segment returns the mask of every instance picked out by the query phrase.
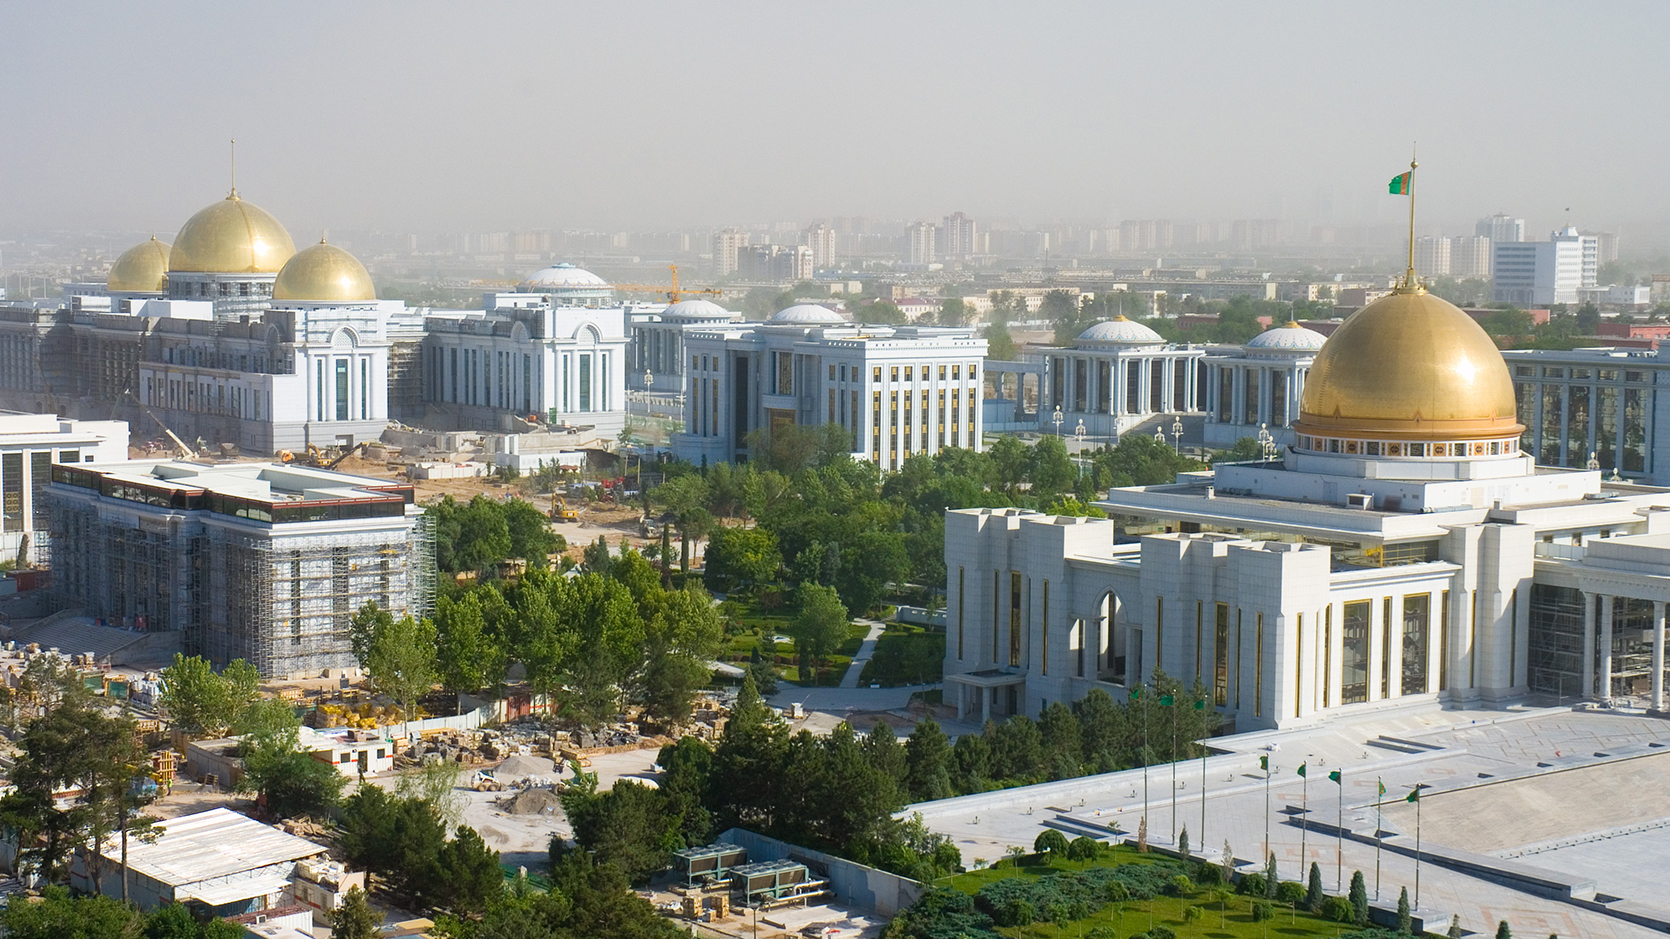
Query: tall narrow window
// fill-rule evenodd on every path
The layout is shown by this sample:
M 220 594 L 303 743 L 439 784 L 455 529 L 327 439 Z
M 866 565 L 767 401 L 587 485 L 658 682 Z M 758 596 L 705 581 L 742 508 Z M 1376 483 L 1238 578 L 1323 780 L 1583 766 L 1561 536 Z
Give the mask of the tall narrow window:
M 959 661 L 964 658 L 964 630 L 965 608 L 964 581 L 964 567 L 958 566 L 958 609 L 957 632 L 958 639 L 957 654 Z
M 341 421 L 349 420 L 349 364 L 347 359 L 338 357 L 335 361 L 335 419 Z
M 1198 683 L 1202 681 L 1203 675 L 1202 649 L 1203 643 L 1203 601 L 1197 599 L 1195 658 L 1195 681 Z
M 1425 693 L 1427 689 L 1428 669 L 1428 631 L 1430 616 L 1430 593 L 1404 596 L 1400 649 L 1401 655 L 1400 694 L 1404 695 Z
M 1256 615 L 1255 638 L 1255 689 L 1254 712 L 1255 716 L 1262 716 L 1262 666 L 1264 646 L 1264 617 L 1261 611 Z
M 1216 603 L 1213 656 L 1213 697 L 1215 706 L 1228 706 L 1228 678 L 1229 614 L 1228 603 Z
M 592 368 L 592 355 L 588 353 L 579 353 L 578 358 L 578 407 L 581 412 L 591 412 L 592 398 L 591 376 Z
M 1244 684 L 1244 677 L 1241 671 L 1244 666 L 1243 610 L 1236 608 L 1235 654 L 1235 709 L 1240 710 L 1243 704 L 1242 695 Z
M 1000 574 L 999 570 L 994 570 L 991 609 L 992 661 L 994 665 L 1000 662 L 999 649 L 1000 622 L 999 618 L 1000 604 Z
M 1323 672 L 1320 682 L 1322 689 L 1322 707 L 1325 709 L 1331 706 L 1332 673 L 1331 668 L 1332 640 L 1332 607 L 1331 603 L 1324 609 L 1324 619 L 1322 645 L 1323 661 Z
M 1013 667 L 1019 667 L 1021 660 L 1022 577 L 1018 571 L 1010 571 L 1010 599 L 1008 664 Z
M 1440 615 L 1440 648 L 1439 691 L 1446 691 L 1449 687 L 1450 641 L 1450 591 L 1446 590 L 1441 592 L 1440 599 L 1441 606 Z
M 1050 633 L 1049 610 L 1049 582 L 1047 578 L 1043 582 L 1042 602 L 1041 645 L 1041 673 L 1047 676 L 1049 667 L 1049 643 Z
M 1155 626 L 1155 652 L 1156 660 L 1154 666 L 1155 670 L 1163 670 L 1163 597 L 1156 597 Z
M 1294 716 L 1299 718 L 1302 704 L 1304 646 L 1304 617 L 1302 613 L 1297 615 L 1296 647 L 1295 664 L 1295 705 Z
M 1383 601 L 1383 611 L 1381 635 L 1380 699 L 1390 697 L 1390 655 L 1392 647 L 1393 619 L 1392 597 L 1386 597 Z
M 360 420 L 369 420 L 371 416 L 369 401 L 369 391 L 370 387 L 369 376 L 369 360 L 362 357 L 360 375 Z
M 1344 603 L 1342 629 L 1342 665 L 1341 704 L 1363 703 L 1368 697 L 1368 659 L 1371 625 L 1371 601 L 1364 600 Z

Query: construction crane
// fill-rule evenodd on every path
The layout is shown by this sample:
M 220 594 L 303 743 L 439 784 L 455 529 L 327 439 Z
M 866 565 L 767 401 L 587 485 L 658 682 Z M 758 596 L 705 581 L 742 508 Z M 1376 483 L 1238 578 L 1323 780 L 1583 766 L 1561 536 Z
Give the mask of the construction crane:
M 176 448 L 174 456 L 180 459 L 185 459 L 197 456 L 198 452 L 188 445 L 169 428 L 150 408 L 146 406 L 145 411 L 163 430 L 169 439 L 174 443 Z
M 671 285 L 660 284 L 656 285 L 625 283 L 612 283 L 608 285 L 613 290 L 629 292 L 650 292 L 663 294 L 670 304 L 679 302 L 683 295 L 697 295 L 722 296 L 725 291 L 715 288 L 680 288 L 677 265 L 668 265 Z M 522 282 L 495 280 L 476 280 L 471 282 L 473 286 L 504 287 L 520 287 Z

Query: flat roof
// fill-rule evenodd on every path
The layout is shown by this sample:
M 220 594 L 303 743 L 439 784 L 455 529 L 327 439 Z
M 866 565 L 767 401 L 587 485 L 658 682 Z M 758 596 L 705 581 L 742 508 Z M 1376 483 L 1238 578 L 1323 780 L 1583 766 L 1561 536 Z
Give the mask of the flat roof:
M 262 824 L 223 807 L 169 820 L 157 824 L 162 834 L 150 845 L 135 839 L 128 839 L 128 864 L 131 869 L 175 888 L 326 853 L 327 847 Z M 113 860 L 120 857 L 120 842 L 113 838 L 105 843 L 104 856 Z M 249 884 L 239 882 L 226 902 L 245 897 Z M 210 898 L 194 893 L 196 898 L 217 906 Z
M 400 485 L 394 481 L 278 462 L 253 462 L 214 464 L 169 459 L 165 460 L 134 460 L 76 465 L 76 469 L 110 479 L 177 491 L 205 492 L 276 502 L 373 498 L 387 498 L 382 491 Z

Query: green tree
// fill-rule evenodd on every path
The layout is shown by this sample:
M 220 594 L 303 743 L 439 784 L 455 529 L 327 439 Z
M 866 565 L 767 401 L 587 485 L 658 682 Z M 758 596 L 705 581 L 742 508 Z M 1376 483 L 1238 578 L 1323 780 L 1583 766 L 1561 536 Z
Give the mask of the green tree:
M 380 934 L 383 919 L 371 910 L 365 892 L 356 886 L 350 888 L 343 898 L 341 905 L 331 915 L 331 939 L 376 939 Z
M 799 610 L 794 621 L 793 631 L 803 668 L 832 654 L 841 643 L 845 642 L 851 631 L 851 619 L 835 590 L 815 583 L 802 583 L 795 594 Z M 803 680 L 809 681 L 808 676 L 802 675 Z
M 310 753 L 302 751 L 299 744 L 300 722 L 291 706 L 281 700 L 267 699 L 248 711 L 239 729 L 242 735 L 240 750 L 246 771 L 236 784 L 237 791 L 254 793 L 270 812 L 281 818 L 300 816 L 324 817 L 337 805 L 346 781 L 334 765 L 314 759 Z
M 1506 920 L 1500 920 L 1495 932 L 1495 939 L 1512 939 L 1511 928 Z
M 509 544 L 506 556 L 523 559 L 532 567 L 543 569 L 548 566 L 550 555 L 566 548 L 566 540 L 551 529 L 550 521 L 545 512 L 523 499 L 511 499 L 502 504 Z
M 435 674 L 444 688 L 453 693 L 471 693 L 496 685 L 503 680 L 507 665 L 505 648 L 500 638 L 489 625 L 479 592 L 493 589 L 488 587 L 454 596 L 444 594 L 437 598 L 434 620 L 435 632 Z
M 187 657 L 176 652 L 173 664 L 161 670 L 162 690 L 159 702 L 175 726 L 189 737 L 217 738 L 225 736 L 244 710 L 259 699 L 259 671 L 242 659 L 234 659 L 221 673 L 216 674 L 207 660 L 197 656 Z
M 1064 856 L 1068 850 L 1068 843 L 1064 834 L 1059 830 L 1052 828 L 1047 828 L 1036 837 L 1033 846 L 1035 854 L 1048 854 L 1052 859 Z
M 1099 856 L 1101 848 L 1100 843 L 1094 839 L 1082 835 L 1072 839 L 1068 846 L 1067 857 L 1071 860 L 1085 862 L 1093 860 Z
M 721 528 L 713 533 L 707 550 L 705 576 L 709 589 L 716 589 L 732 582 L 754 583 L 767 581 L 775 575 L 782 562 L 776 535 L 768 530 L 756 527 L 752 528 Z
M 440 570 L 451 573 L 471 571 L 482 572 L 488 571 L 511 555 L 512 543 L 505 510 L 502 503 L 479 494 L 467 503 L 459 503 L 448 494 L 426 510 L 434 529 L 437 552 L 437 565 Z
M 1265 871 L 1265 895 L 1267 899 L 1274 898 L 1280 882 L 1278 874 L 1275 854 L 1272 850 L 1269 854 Z
M 1406 935 L 1412 932 L 1412 921 L 1410 905 L 1407 887 L 1401 887 L 1397 907 L 1397 931 Z
M 1257 439 L 1250 437 L 1242 437 L 1237 440 L 1233 446 L 1226 450 L 1219 451 L 1213 454 L 1212 460 L 1213 464 L 1220 463 L 1254 461 L 1263 459 L 1262 448 Z
M 1447 934 L 1447 939 L 1462 939 L 1463 934 L 1459 920 L 1459 914 L 1452 914 L 1452 919 Z
M 1318 912 L 1325 896 L 1323 886 L 1321 871 L 1317 862 L 1313 862 L 1310 868 L 1305 901 L 1305 907 L 1313 913 Z
M 579 845 L 595 853 L 597 861 L 617 865 L 631 883 L 641 884 L 667 866 L 677 820 L 668 816 L 663 796 L 657 790 L 627 779 L 616 784 L 612 790 L 563 801 Z
M 1360 870 L 1353 873 L 1348 892 L 1348 899 L 1353 910 L 1354 922 L 1360 926 L 1366 925 L 1368 920 L 1368 900 L 1364 878 Z
M 966 325 L 970 315 L 968 307 L 960 297 L 952 297 L 942 301 L 940 308 L 936 314 L 937 325 L 954 327 Z
M 948 798 L 955 795 L 951 783 L 952 751 L 950 741 L 938 723 L 930 715 L 916 725 L 905 744 L 907 763 L 907 784 L 910 798 L 914 801 L 928 801 Z
M 1190 860 L 1190 848 L 1187 825 L 1185 824 L 1181 829 L 1178 842 L 1178 853 L 1181 859 L 1186 862 Z
M 908 322 L 908 318 L 898 306 L 888 301 L 882 300 L 877 300 L 862 306 L 858 310 L 857 321 L 869 324 L 888 325 L 902 325 Z
M 471 827 L 458 825 L 454 838 L 441 846 L 437 865 L 442 877 L 438 885 L 440 906 L 458 915 L 477 916 L 484 914 L 492 903 L 502 897 L 504 892 L 504 876 L 499 853 L 487 847 L 479 834 Z
M 0 923 L 9 939 L 121 939 L 139 934 L 141 923 L 139 915 L 131 908 L 116 899 L 100 896 L 72 898 L 67 889 L 60 886 L 46 886 L 40 902 L 27 902 L 21 897 L 8 904 L 0 915 Z
M 683 590 L 668 591 L 658 590 L 652 595 L 645 628 L 644 660 L 639 682 L 640 695 L 647 716 L 656 721 L 680 723 L 689 718 L 695 694 L 712 676 L 710 662 L 722 646 L 724 634 L 723 621 L 705 593 L 692 583 Z
M 437 657 L 437 632 L 434 621 L 407 616 L 381 623 L 371 637 L 366 656 L 361 661 L 377 691 L 390 697 L 400 704 L 407 720 L 411 719 L 419 699 L 433 687 L 436 679 L 435 668 Z

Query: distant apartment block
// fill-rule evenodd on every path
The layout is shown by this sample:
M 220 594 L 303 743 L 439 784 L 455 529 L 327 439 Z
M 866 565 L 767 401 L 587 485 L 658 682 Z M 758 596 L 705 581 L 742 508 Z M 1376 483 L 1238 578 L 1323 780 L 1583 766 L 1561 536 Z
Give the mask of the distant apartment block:
M 716 277 L 726 277 L 738 272 L 740 250 L 748 244 L 748 235 L 738 229 L 728 228 L 713 234 L 713 254 Z
M 1474 235 L 1472 236 L 1458 236 L 1450 239 L 1450 275 L 1459 278 L 1487 278 L 1491 276 L 1492 241 L 1488 236 Z
M 939 254 L 945 258 L 963 260 L 981 252 L 977 246 L 978 236 L 978 228 L 976 222 L 960 211 L 944 217 L 938 237 Z
M 907 231 L 907 262 L 913 265 L 926 265 L 935 263 L 937 257 L 936 246 L 936 228 L 932 223 L 923 221 L 910 225 Z
M 1523 307 L 1578 302 L 1578 288 L 1594 286 L 1598 265 L 1598 242 L 1594 236 L 1581 235 L 1572 227 L 1552 234 L 1547 242 L 1496 242 L 1493 247 L 1493 300 Z
M 1416 239 L 1414 249 L 1414 262 L 1416 271 L 1423 276 L 1448 276 L 1451 272 L 1451 240 L 1446 237 L 1423 237 Z
M 1525 240 L 1525 223 L 1523 218 L 1516 218 L 1501 213 L 1478 220 L 1475 227 L 1475 235 L 1491 239 L 1494 243 L 1513 242 L 1521 242 Z
M 813 270 L 825 270 L 832 267 L 835 255 L 836 231 L 821 221 L 805 229 L 803 236 L 803 242 L 810 251 Z
M 812 279 L 814 267 L 812 249 L 804 245 L 748 245 L 739 249 L 736 273 L 744 280 L 777 283 L 792 283 Z

